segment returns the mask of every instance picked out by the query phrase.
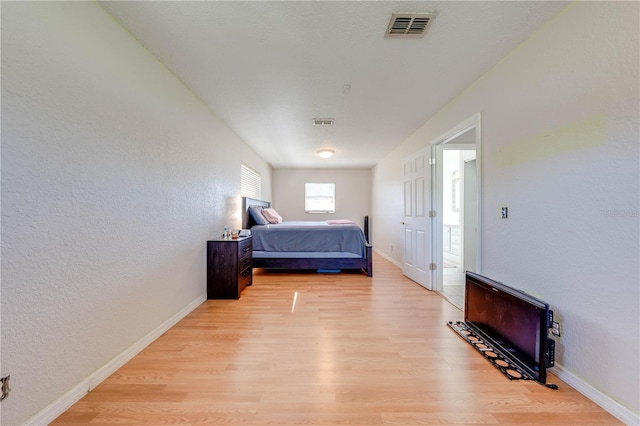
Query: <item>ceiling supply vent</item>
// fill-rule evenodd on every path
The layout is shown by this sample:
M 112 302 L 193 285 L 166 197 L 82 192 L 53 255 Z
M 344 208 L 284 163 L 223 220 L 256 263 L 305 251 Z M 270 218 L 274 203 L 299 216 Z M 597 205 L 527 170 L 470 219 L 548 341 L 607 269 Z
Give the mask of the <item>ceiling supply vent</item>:
M 313 122 L 313 125 L 332 125 L 334 121 L 334 119 L 332 118 L 314 118 L 312 122 Z
M 393 14 L 386 32 L 385 38 L 422 38 L 433 20 L 437 16 L 434 14 L 424 13 L 418 14 L 401 13 L 397 14 Z

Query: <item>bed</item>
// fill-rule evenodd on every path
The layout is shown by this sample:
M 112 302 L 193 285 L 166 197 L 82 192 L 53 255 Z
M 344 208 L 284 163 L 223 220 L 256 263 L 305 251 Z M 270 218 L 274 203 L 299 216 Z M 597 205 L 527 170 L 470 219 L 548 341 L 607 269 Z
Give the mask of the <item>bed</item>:
M 249 210 L 270 208 L 270 202 L 244 197 L 242 197 L 243 229 L 251 229 L 253 245 L 253 259 L 252 264 L 253 268 L 281 269 L 352 270 L 359 270 L 372 277 L 372 247 L 369 243 L 368 218 L 365 218 L 365 232 L 356 224 L 349 221 L 313 221 L 299 222 L 285 221 L 275 224 L 258 224 Z

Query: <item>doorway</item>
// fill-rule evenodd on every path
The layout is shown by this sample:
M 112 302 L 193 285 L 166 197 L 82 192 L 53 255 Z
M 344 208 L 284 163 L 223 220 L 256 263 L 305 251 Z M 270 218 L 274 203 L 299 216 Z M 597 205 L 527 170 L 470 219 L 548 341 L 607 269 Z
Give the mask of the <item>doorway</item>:
M 432 157 L 436 159 L 433 174 L 432 204 L 435 210 L 435 221 L 433 221 L 433 250 L 435 261 L 434 278 L 435 288 L 443 297 L 462 310 L 464 306 L 464 280 L 466 271 L 479 272 L 480 259 L 479 252 L 480 239 L 479 234 L 479 190 L 480 186 L 479 159 L 479 115 L 467 121 L 451 131 L 447 137 L 443 137 L 432 146 Z

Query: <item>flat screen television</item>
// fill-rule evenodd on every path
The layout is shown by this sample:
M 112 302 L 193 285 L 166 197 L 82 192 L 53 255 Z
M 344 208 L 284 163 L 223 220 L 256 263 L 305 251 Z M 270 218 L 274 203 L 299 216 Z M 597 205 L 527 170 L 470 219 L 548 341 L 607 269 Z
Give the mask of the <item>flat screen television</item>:
M 554 350 L 554 341 L 548 337 L 548 330 L 553 320 L 548 304 L 523 292 L 483 276 L 470 272 L 466 272 L 464 319 L 465 325 L 486 340 L 492 343 L 496 349 L 515 363 L 533 379 L 546 384 L 546 368 L 553 366 Z

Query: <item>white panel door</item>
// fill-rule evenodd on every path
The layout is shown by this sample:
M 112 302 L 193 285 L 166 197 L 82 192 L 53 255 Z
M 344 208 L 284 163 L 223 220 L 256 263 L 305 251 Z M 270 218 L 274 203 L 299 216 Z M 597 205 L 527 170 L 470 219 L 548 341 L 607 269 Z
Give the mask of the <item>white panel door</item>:
M 403 165 L 404 204 L 403 221 L 403 260 L 402 264 L 403 274 L 428 289 L 432 289 L 431 278 L 429 267 L 431 257 L 430 248 L 431 244 L 430 233 L 429 205 L 430 199 L 430 177 L 429 154 L 427 148 L 404 160 Z

